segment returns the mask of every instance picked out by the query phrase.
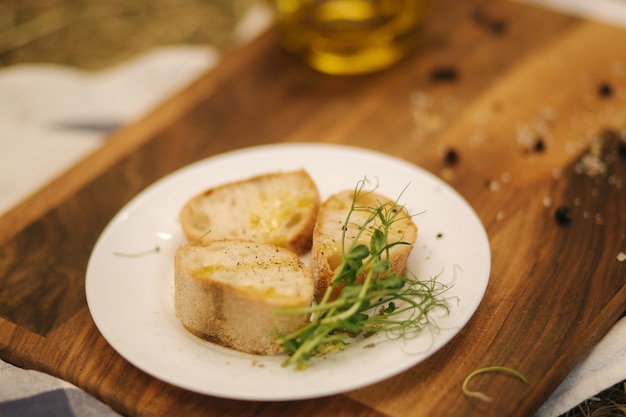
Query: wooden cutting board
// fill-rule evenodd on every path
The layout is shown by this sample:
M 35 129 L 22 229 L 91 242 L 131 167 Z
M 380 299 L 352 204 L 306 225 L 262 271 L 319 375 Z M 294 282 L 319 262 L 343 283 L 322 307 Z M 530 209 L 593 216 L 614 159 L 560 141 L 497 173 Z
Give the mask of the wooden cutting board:
M 114 134 L 103 147 L 0 218 L 0 358 L 18 365 L 47 372 L 73 382 L 126 415 L 289 416 L 333 415 L 384 416 L 531 416 L 578 362 L 587 354 L 626 309 L 626 263 L 617 259 L 626 249 L 626 163 L 624 137 L 626 130 L 626 30 L 582 20 L 514 2 L 482 0 L 462 2 L 443 0 L 434 3 L 432 13 L 411 57 L 388 71 L 357 77 L 331 77 L 314 72 L 280 49 L 273 29 L 224 58 L 220 65 L 140 120 Z M 92 321 L 84 296 L 85 269 L 94 243 L 113 215 L 142 189 L 176 169 L 199 159 L 231 150 L 260 144 L 303 141 L 347 144 L 377 150 L 412 162 L 443 178 L 466 198 L 486 226 L 492 250 L 492 274 L 483 302 L 470 322 L 450 343 L 426 361 L 401 374 L 372 386 L 323 399 L 283 402 L 244 402 L 199 395 L 158 381 L 125 361 L 105 342 Z M 490 404 L 465 396 L 460 388 L 465 377 L 474 370 L 491 365 L 509 366 L 529 378 L 528 386 L 504 374 L 482 375 L 471 386 L 496 397 Z

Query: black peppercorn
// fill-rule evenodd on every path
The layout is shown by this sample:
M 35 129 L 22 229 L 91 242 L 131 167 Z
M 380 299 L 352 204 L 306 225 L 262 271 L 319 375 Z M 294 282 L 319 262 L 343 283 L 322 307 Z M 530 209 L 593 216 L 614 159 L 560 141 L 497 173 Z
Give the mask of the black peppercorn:
M 618 154 L 620 157 L 621 158 L 626 158 L 626 142 L 622 141 L 621 141 L 618 146 Z
M 458 162 L 459 158 L 458 152 L 454 149 L 450 148 L 451 149 L 447 149 L 444 155 L 444 162 L 448 165 L 454 165 Z
M 458 76 L 458 72 L 455 66 L 443 66 L 434 69 L 431 71 L 430 78 L 434 81 L 453 81 L 457 80 Z
M 533 150 L 536 152 L 543 152 L 545 149 L 545 143 L 543 139 L 544 138 L 538 137 L 540 138 L 537 138 L 533 146 Z
M 566 225 L 571 223 L 571 210 L 569 207 L 565 206 L 561 206 L 556 209 L 555 214 L 555 218 L 558 224 L 561 225 Z
M 504 33 L 507 25 L 504 20 L 494 18 L 489 16 L 479 9 L 474 11 L 473 16 L 474 20 L 478 25 L 483 27 L 489 30 L 496 35 L 500 35 Z
M 600 97 L 605 98 L 611 97 L 613 91 L 611 85 L 607 83 L 603 83 L 599 86 L 598 91 Z

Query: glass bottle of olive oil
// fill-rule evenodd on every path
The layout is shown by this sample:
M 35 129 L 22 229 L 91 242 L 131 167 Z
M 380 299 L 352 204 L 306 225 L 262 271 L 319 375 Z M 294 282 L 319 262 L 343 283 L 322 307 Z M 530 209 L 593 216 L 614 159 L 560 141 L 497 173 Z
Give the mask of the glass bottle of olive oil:
M 377 71 L 388 67 L 400 60 L 416 42 L 416 34 L 427 12 L 428 0 L 271 0 L 274 6 L 282 44 L 289 51 L 301 57 L 314 68 L 322 72 L 332 74 L 356 74 Z

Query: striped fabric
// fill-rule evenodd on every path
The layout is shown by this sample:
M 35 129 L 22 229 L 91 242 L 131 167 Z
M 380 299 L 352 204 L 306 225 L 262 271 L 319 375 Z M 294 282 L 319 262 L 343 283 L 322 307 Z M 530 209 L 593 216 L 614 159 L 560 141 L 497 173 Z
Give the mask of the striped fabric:
M 63 417 L 67 416 L 94 417 L 115 417 L 120 416 L 106 405 L 75 386 L 66 382 L 41 372 L 21 369 L 0 360 L 0 417 Z

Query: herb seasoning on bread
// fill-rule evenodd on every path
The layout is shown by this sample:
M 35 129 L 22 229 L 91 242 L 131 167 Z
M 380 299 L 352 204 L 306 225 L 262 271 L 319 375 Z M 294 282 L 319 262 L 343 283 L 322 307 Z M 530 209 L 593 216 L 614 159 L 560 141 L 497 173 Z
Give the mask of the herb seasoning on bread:
M 277 354 L 281 349 L 277 342 L 277 335 L 294 331 L 309 322 L 309 314 L 279 315 L 274 313 L 276 309 L 309 307 L 313 298 L 313 282 L 309 270 L 293 252 L 268 244 L 235 240 L 224 241 L 192 242 L 180 247 L 175 254 L 175 311 L 185 328 L 198 337 L 240 351 L 253 354 Z

